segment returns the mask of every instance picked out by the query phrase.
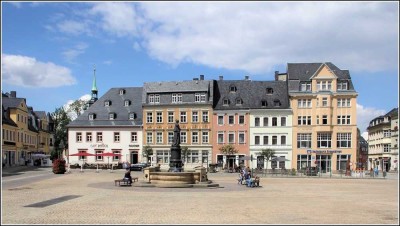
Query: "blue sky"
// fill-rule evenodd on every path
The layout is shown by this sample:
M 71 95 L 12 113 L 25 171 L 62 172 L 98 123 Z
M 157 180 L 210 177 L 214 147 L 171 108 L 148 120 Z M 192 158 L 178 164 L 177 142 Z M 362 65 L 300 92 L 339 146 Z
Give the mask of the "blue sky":
M 274 80 L 274 71 L 285 72 L 287 63 L 303 62 L 331 62 L 340 68 L 349 70 L 358 95 L 358 125 L 363 133 L 371 119 L 387 112 L 398 105 L 398 86 L 399 14 L 397 2 L 55 2 L 2 2 L 2 92 L 17 91 L 17 97 L 26 97 L 28 104 L 36 110 L 52 112 L 57 108 L 90 93 L 95 65 L 99 97 L 112 87 L 142 86 L 144 82 L 180 80 L 189 80 L 202 74 L 208 79 L 217 79 L 221 74 L 226 79 L 243 79 L 246 74 L 253 80 Z

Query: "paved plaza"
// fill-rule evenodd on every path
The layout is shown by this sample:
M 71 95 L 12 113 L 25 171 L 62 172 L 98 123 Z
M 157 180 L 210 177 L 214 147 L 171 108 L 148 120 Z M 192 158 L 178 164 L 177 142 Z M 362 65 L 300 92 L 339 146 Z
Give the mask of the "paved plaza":
M 82 174 L 77 169 L 68 174 L 55 175 L 48 170 L 49 178 L 21 186 L 2 188 L 2 224 L 369 224 L 399 224 L 399 215 L 398 178 L 386 179 L 311 178 L 261 177 L 261 183 L 262 187 L 252 188 L 237 184 L 237 173 L 219 173 L 208 174 L 208 178 L 214 182 L 219 184 L 221 188 L 160 188 L 138 187 L 119 187 L 114 185 L 114 180 L 122 178 L 125 170 L 115 170 L 111 173 L 105 169 L 97 173 L 93 170 L 85 170 Z M 66 198 L 51 205 L 40 203 L 61 197 Z M 132 172 L 132 176 L 139 176 L 139 181 L 143 181 L 143 172 Z

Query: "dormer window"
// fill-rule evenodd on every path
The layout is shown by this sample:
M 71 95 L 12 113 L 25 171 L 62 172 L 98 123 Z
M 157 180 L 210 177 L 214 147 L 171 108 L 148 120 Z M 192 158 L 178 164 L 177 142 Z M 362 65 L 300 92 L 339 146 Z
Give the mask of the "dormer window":
M 268 105 L 266 100 L 261 100 L 261 106 L 263 107 L 267 107 Z
M 232 92 L 236 92 L 237 90 L 236 86 L 235 85 L 231 85 L 229 89 L 231 93 Z
M 104 106 L 109 107 L 107 106 L 111 106 L 111 101 L 110 100 L 106 100 L 104 103 Z
M 125 108 L 126 107 L 131 105 L 131 101 L 129 100 L 125 100 L 124 103 Z
M 301 83 L 300 87 L 300 91 L 311 91 L 311 83 L 309 82 L 303 82 L 305 83 Z
M 274 100 L 274 107 L 278 107 L 282 105 L 281 104 L 280 100 Z
M 94 113 L 90 113 L 88 116 L 89 120 L 94 120 L 96 118 L 96 114 Z
M 338 90 L 348 90 L 348 83 L 346 82 L 338 82 L 337 89 Z
M 236 101 L 236 105 L 242 105 L 243 104 L 243 100 L 241 98 L 237 98 Z
M 134 120 L 136 118 L 136 114 L 134 112 L 130 112 L 132 113 L 129 113 L 129 120 Z
M 109 113 L 109 120 L 113 120 L 117 117 L 114 116 L 116 116 L 115 113 Z
M 223 104 L 224 106 L 228 106 L 230 103 L 229 98 L 228 100 L 227 98 L 223 100 Z
M 273 94 L 273 88 L 266 88 L 267 95 L 268 94 Z
M 120 89 L 119 91 L 119 95 L 124 95 L 125 94 L 125 90 L 124 89 Z

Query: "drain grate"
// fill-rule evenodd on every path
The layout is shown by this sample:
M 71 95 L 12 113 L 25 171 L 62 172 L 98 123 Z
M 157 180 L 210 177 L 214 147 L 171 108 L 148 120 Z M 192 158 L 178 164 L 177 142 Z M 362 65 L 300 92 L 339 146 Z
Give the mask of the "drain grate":
M 11 191 L 18 190 L 33 189 L 29 187 L 16 187 L 18 188 L 13 188 L 7 189 Z
M 42 208 L 51 205 L 59 203 L 72 199 L 80 197 L 81 196 L 75 195 L 69 195 L 67 196 L 63 196 L 58 198 L 52 199 L 45 201 L 32 204 L 23 207 L 35 207 Z

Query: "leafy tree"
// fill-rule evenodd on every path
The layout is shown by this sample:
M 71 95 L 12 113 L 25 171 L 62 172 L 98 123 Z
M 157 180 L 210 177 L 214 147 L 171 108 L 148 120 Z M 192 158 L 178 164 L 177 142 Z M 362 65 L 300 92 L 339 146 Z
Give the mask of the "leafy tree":
M 88 101 L 86 100 L 85 100 L 80 99 L 76 100 L 72 103 L 69 106 L 68 112 L 72 112 L 76 114 L 77 117 L 81 115 L 81 113 L 85 110 L 88 103 Z
M 66 126 L 71 122 L 71 120 L 63 107 L 55 108 L 55 112 L 51 113 L 51 116 L 54 123 L 54 135 L 55 139 L 54 142 L 55 150 L 51 153 L 51 157 L 52 159 L 61 157 L 60 154 L 60 143 L 62 140 L 64 144 L 64 148 L 68 149 L 68 141 L 67 136 L 68 138 L 67 130 Z
M 233 145 L 229 144 L 225 145 L 219 148 L 219 150 L 220 150 L 222 154 L 227 155 L 232 155 L 237 153 L 238 151 Z
M 184 160 L 184 162 L 186 162 L 187 156 L 190 151 L 188 147 L 186 146 L 185 146 L 181 148 L 181 154 Z
M 153 154 L 153 150 L 149 145 L 146 145 L 144 146 L 143 147 L 142 155 L 145 157 L 146 157 L 148 163 L 149 161 L 149 156 L 150 158 Z
M 259 155 L 264 157 L 264 162 L 265 160 L 267 164 L 266 167 L 267 170 L 268 166 L 268 161 L 275 155 L 275 151 L 271 149 L 262 149 L 261 152 L 258 153 Z

